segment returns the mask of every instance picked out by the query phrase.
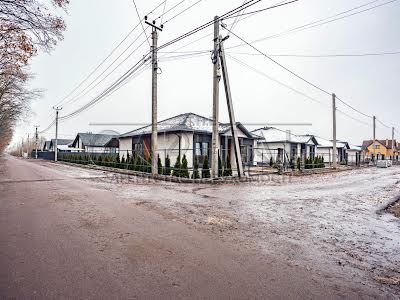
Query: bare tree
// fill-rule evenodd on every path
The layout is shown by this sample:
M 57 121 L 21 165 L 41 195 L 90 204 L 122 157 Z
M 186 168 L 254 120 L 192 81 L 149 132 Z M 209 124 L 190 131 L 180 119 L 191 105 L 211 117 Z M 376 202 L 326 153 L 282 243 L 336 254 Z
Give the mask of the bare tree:
M 31 77 L 28 71 L 28 67 L 30 59 L 37 54 L 39 50 L 47 52 L 52 50 L 58 41 L 62 40 L 65 23 L 62 18 L 53 14 L 52 11 L 56 8 L 65 10 L 70 0 L 52 0 L 53 10 L 48 6 L 43 3 L 47 0 L 0 0 L 0 153 L 2 153 L 11 140 L 14 127 L 16 123 L 24 113 L 28 110 L 31 100 L 39 96 L 39 92 L 29 88 L 28 84 Z

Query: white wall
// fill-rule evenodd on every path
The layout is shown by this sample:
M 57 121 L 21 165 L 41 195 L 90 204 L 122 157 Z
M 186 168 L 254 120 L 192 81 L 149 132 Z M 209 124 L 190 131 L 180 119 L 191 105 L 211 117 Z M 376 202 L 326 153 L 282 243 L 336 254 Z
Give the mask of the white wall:
M 124 138 L 119 138 L 119 151 L 120 159 L 122 159 L 122 157 L 127 158 L 127 154 L 128 152 L 131 157 L 132 155 L 132 138 L 130 137 L 122 137 Z
M 181 160 L 185 154 L 188 162 L 188 167 L 193 167 L 193 147 L 194 149 L 193 140 L 193 133 L 169 133 L 167 134 L 158 134 L 158 149 L 159 149 L 158 153 L 160 157 L 161 161 L 164 167 L 166 155 L 169 155 L 172 167 L 174 165 L 179 154 L 179 137 L 181 141 Z

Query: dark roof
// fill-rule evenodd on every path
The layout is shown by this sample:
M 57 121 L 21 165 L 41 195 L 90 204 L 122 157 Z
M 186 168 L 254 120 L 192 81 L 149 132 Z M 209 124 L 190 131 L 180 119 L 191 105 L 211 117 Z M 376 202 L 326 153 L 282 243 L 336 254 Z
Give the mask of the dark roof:
M 95 147 L 103 147 L 108 143 L 114 138 L 119 137 L 115 135 L 102 134 L 82 133 L 78 133 L 77 136 L 73 142 L 73 146 L 75 147 L 79 136 L 84 146 Z
M 70 145 L 73 141 L 74 140 L 66 139 L 57 139 L 57 145 Z M 55 144 L 55 139 L 52 139 L 51 141 L 51 145 Z
M 390 138 L 390 140 L 375 140 L 378 142 L 388 149 L 392 149 L 393 147 L 393 142 Z M 366 150 L 372 143 L 373 145 L 373 140 L 364 140 L 362 146 L 362 150 Z M 394 148 L 397 148 L 397 142 L 398 141 L 394 140 Z M 386 145 L 386 141 L 388 142 L 388 146 Z
M 175 132 L 191 132 L 212 133 L 213 120 L 193 113 L 185 113 L 157 122 L 157 129 L 158 133 Z M 120 137 L 128 137 L 142 135 L 146 135 L 151 134 L 151 124 L 134 130 L 124 134 L 120 135 Z M 219 132 L 222 134 L 228 132 L 230 129 L 230 123 L 219 123 Z M 249 138 L 255 138 L 241 123 L 237 122 L 238 128 L 242 130 Z

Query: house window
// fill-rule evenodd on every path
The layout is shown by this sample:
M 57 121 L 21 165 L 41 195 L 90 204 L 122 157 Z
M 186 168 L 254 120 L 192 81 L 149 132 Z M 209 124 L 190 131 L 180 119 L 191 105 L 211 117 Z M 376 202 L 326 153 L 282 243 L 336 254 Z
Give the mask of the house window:
M 195 155 L 198 160 L 199 164 L 203 164 L 205 156 L 209 156 L 209 143 L 205 142 L 196 142 L 195 145 Z
M 242 163 L 244 164 L 248 164 L 252 162 L 253 156 L 252 158 L 253 149 L 252 145 L 241 145 L 241 149 Z
M 375 145 L 374 146 L 375 149 L 380 149 L 380 145 L 377 144 Z
M 144 152 L 143 151 L 143 144 L 139 143 L 135 143 L 137 144 L 133 144 L 133 153 L 137 155 L 143 156 Z

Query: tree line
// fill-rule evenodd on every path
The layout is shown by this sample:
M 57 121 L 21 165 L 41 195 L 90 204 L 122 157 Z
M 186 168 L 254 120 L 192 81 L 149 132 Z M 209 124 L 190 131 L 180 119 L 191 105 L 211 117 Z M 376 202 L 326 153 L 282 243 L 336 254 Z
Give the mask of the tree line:
M 55 14 L 55 10 L 66 10 L 70 0 L 53 0 L 49 1 L 41 0 L 0 0 L 0 155 L 11 141 L 15 127 L 20 120 L 29 116 L 29 110 L 32 100 L 37 99 L 42 95 L 40 90 L 32 89 L 29 85 L 32 75 L 29 70 L 29 64 L 32 58 L 36 56 L 39 51 L 46 52 L 50 52 L 63 37 L 63 33 L 66 27 L 63 18 Z

